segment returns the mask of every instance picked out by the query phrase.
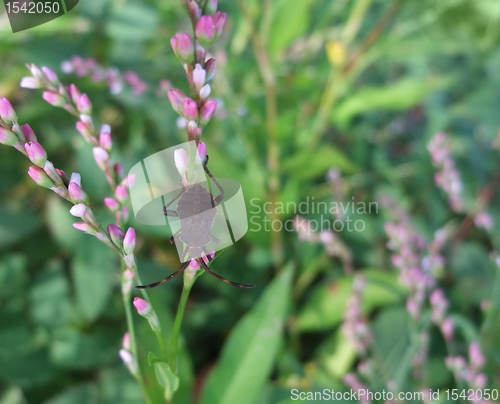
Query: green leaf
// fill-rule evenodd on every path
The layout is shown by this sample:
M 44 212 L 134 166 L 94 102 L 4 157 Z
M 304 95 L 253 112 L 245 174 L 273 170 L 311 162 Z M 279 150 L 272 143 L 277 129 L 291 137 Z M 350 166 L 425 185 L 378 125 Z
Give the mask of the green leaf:
M 85 238 L 83 243 L 80 246 L 80 251 L 73 260 L 72 271 L 76 294 L 76 299 L 78 307 L 87 320 L 93 320 L 99 316 L 105 308 L 111 293 L 115 276 L 118 276 L 118 267 L 116 254 L 110 249 L 91 236 Z M 91 255 L 87 251 L 92 251 Z
M 22 212 L 15 211 L 0 206 L 0 248 L 5 248 L 22 240 L 40 228 L 41 224 L 40 218 L 36 214 L 24 211 Z
M 351 173 L 357 171 L 357 167 L 353 164 L 345 154 L 333 146 L 325 145 L 311 154 L 310 150 L 303 150 L 284 160 L 282 166 L 282 170 L 295 178 L 304 179 L 309 179 L 318 176 L 324 176 L 328 170 L 333 166 L 337 167 L 344 172 Z
M 159 24 L 159 17 L 155 9 L 143 3 L 128 1 L 119 5 L 113 12 L 110 21 L 107 26 L 107 34 L 113 38 L 128 42 L 133 41 L 139 41 L 154 37 Z
M 96 385 L 90 384 L 85 384 L 70 388 L 66 390 L 54 397 L 43 403 L 46 404 L 89 404 L 97 402 L 98 398 L 98 390 Z
M 159 383 L 164 389 L 164 396 L 167 401 L 171 400 L 173 395 L 179 386 L 179 377 L 176 375 L 174 373 L 166 362 L 161 361 L 153 352 L 148 352 L 148 361 L 150 366 L 154 366 L 157 379 Z
M 206 404 L 216 403 L 221 404 L 249 404 L 254 403 L 265 383 L 271 371 L 280 345 L 282 341 L 282 334 L 290 296 L 293 269 L 290 263 L 280 275 L 275 278 L 267 288 L 254 308 L 236 325 L 224 347 L 219 361 L 208 379 L 203 392 L 201 403 Z

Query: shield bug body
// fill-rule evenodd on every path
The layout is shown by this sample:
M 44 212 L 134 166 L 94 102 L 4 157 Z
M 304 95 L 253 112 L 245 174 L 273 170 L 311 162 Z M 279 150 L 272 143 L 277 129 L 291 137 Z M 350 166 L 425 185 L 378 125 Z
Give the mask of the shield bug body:
M 181 229 L 170 238 L 170 243 L 182 242 L 185 246 L 182 252 L 181 259 L 187 259 L 179 270 L 162 280 L 149 285 L 137 286 L 137 288 L 152 288 L 172 278 L 185 270 L 194 258 L 202 268 L 213 276 L 223 281 L 236 287 L 245 288 L 251 288 L 255 285 L 236 283 L 225 279 L 211 271 L 208 267 L 205 259 L 209 262 L 213 259 L 205 246 L 213 241 L 217 243 L 220 241 L 210 234 L 213 223 L 217 213 L 216 207 L 221 203 L 224 198 L 225 194 L 224 190 L 207 168 L 208 159 L 208 155 L 203 165 L 205 171 L 221 192 L 214 200 L 212 193 L 198 184 L 191 185 L 183 188 L 179 194 L 164 207 L 164 213 L 166 216 L 179 217 L 181 225 Z M 173 204 L 178 199 L 177 210 L 169 210 L 168 207 Z

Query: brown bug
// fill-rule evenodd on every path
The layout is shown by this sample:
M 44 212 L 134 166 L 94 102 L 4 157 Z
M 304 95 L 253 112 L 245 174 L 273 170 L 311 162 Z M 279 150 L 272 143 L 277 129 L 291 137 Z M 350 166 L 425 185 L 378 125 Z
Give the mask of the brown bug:
M 216 274 L 209 269 L 205 261 L 205 257 L 209 263 L 212 259 L 206 247 L 211 241 L 218 243 L 220 240 L 212 236 L 210 233 L 217 211 L 215 207 L 221 203 L 225 195 L 224 189 L 222 187 L 212 175 L 207 166 L 208 160 L 208 154 L 203 164 L 204 170 L 220 190 L 220 194 L 214 199 L 212 194 L 198 184 L 191 185 L 183 188 L 177 196 L 164 206 L 164 213 L 166 216 L 179 217 L 181 225 L 181 229 L 170 238 L 170 243 L 174 244 L 178 239 L 186 245 L 182 253 L 182 258 L 188 257 L 202 257 L 188 259 L 181 267 L 180 269 L 162 280 L 148 285 L 136 286 L 138 288 L 150 288 L 155 287 L 169 280 L 185 270 L 189 265 L 192 259 L 196 259 L 199 265 L 207 272 L 213 276 L 233 286 L 243 288 L 252 288 L 256 285 L 248 284 L 242 284 L 230 281 Z M 177 210 L 169 210 L 168 207 L 179 198 L 177 205 Z

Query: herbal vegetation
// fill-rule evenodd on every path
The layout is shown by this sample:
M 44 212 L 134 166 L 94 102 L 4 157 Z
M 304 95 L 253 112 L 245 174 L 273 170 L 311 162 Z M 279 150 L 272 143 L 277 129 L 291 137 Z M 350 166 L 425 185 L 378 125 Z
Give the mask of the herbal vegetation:
M 338 0 L 249 0 L 222 1 L 82 0 L 70 13 L 47 24 L 11 35 L 3 8 L 0 12 L 0 251 L 0 404 L 66 404 L 117 403 L 284 404 L 315 399 L 365 403 L 497 403 L 500 386 L 500 240 L 498 235 L 500 171 L 499 27 L 500 5 L 494 0 Z M 245 198 L 249 232 L 235 244 L 216 253 L 199 244 L 190 246 L 193 259 L 181 264 L 170 227 L 139 224 L 130 205 L 130 190 L 136 178 L 127 171 L 145 157 L 188 141 L 196 146 L 189 151 L 178 147 L 173 158 L 184 190 L 197 183 L 196 171 L 239 181 Z M 214 207 L 224 196 L 213 181 Z M 171 276 L 178 274 L 153 288 L 137 288 Z M 180 214 L 175 202 L 167 208 L 171 215 Z

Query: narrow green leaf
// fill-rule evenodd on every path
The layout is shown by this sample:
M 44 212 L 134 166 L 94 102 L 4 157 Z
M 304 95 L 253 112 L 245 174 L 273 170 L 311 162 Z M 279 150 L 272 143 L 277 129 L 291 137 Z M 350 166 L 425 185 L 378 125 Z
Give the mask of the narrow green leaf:
M 179 377 L 176 375 L 174 373 L 166 362 L 161 361 L 153 352 L 148 352 L 148 361 L 150 365 L 155 367 L 155 371 L 157 379 L 159 383 L 164 389 L 164 396 L 166 400 L 171 400 L 173 395 L 179 386 Z
M 273 364 L 282 339 L 282 334 L 289 301 L 293 269 L 289 264 L 280 275 L 276 277 L 266 290 L 254 308 L 236 325 L 224 347 L 219 361 L 214 370 L 210 375 L 204 389 L 201 404 L 231 404 L 235 403 L 244 404 L 254 403 L 272 370 Z

